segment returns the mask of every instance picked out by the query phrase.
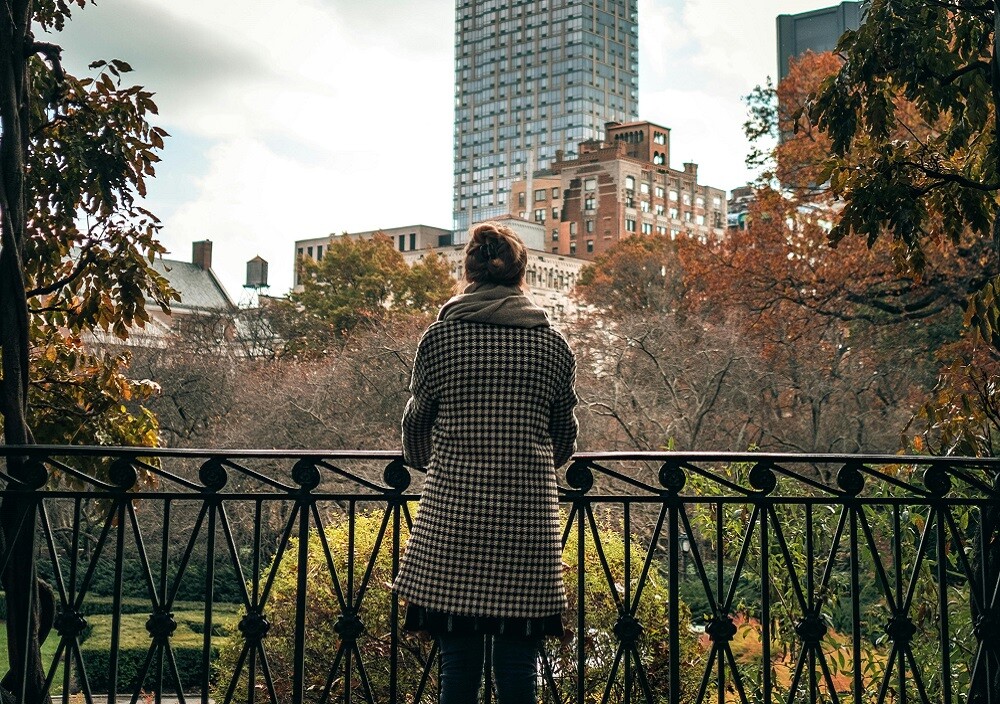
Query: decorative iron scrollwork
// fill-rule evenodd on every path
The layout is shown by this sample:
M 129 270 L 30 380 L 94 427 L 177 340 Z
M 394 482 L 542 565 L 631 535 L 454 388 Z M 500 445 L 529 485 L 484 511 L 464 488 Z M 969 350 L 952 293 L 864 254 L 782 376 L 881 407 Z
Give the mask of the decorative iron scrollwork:
M 838 472 L 837 477 L 837 486 L 849 496 L 857 496 L 864 489 L 865 480 L 864 476 L 859 469 L 857 464 L 853 462 L 849 462 L 842 467 Z
M 974 634 L 987 650 L 1000 650 L 1000 613 L 996 608 L 980 613 L 977 617 L 974 624 Z
M 804 615 L 795 625 L 795 630 L 800 639 L 806 644 L 811 645 L 818 645 L 826 635 L 828 628 L 825 622 L 819 613 L 811 612 Z
M 309 458 L 302 458 L 297 461 L 293 467 L 292 474 L 292 478 L 301 488 L 305 492 L 311 491 L 319 485 L 320 481 L 320 474 L 315 462 Z
M 891 640 L 898 644 L 904 644 L 909 642 L 916 633 L 917 629 L 914 623 L 906 616 L 902 614 L 897 614 L 886 623 L 885 631 Z
M 593 473 L 587 460 L 575 460 L 570 466 L 566 473 L 567 483 L 574 489 L 582 493 L 587 493 L 592 487 L 594 482 Z
M 334 630 L 344 641 L 355 641 L 365 630 L 364 624 L 358 616 L 352 612 L 342 613 L 334 625 Z
M 923 477 L 923 483 L 931 494 L 937 497 L 941 497 L 948 493 L 951 489 L 952 485 L 951 479 L 946 468 L 939 465 L 933 465 L 925 470 Z
M 247 640 L 254 641 L 259 641 L 266 635 L 270 627 L 270 623 L 261 611 L 251 610 L 246 613 L 240 621 L 238 625 L 239 631 L 244 635 Z
M 199 478 L 203 485 L 211 492 L 217 492 L 225 486 L 228 480 L 228 473 L 221 459 L 217 458 L 211 458 L 202 465 L 199 471 Z
M 74 610 L 67 610 L 59 612 L 54 621 L 53 625 L 57 633 L 64 638 L 75 638 L 85 631 L 88 625 L 86 618 L 80 613 Z
M 731 616 L 727 614 L 716 614 L 706 624 L 705 631 L 713 642 L 724 643 L 729 642 L 736 634 L 738 630 Z
M 138 473 L 128 457 L 119 457 L 112 462 L 109 468 L 109 479 L 116 487 L 123 491 L 131 489 L 136 483 L 138 479 Z
M 622 614 L 613 626 L 613 633 L 623 645 L 630 646 L 635 644 L 643 633 L 643 628 L 640 622 L 629 614 Z
M 162 610 L 158 610 L 152 613 L 145 624 L 146 629 L 155 642 L 164 645 L 178 627 L 172 613 Z
M 659 481 L 669 494 L 675 495 L 680 492 L 686 482 L 686 476 L 684 471 L 678 462 L 672 461 L 668 461 L 661 466 L 658 476 Z
M 770 494 L 775 488 L 777 483 L 777 479 L 770 463 L 764 462 L 759 462 L 751 468 L 748 479 L 751 486 L 756 490 L 764 495 Z
M 394 459 L 385 469 L 383 475 L 384 481 L 395 491 L 401 493 L 407 489 L 411 482 L 411 476 L 409 471 L 401 459 Z

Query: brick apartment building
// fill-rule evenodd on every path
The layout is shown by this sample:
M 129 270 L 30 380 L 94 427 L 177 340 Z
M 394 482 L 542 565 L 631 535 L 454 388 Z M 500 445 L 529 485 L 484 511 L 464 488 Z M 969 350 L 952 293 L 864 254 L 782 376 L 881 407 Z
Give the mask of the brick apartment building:
M 566 160 L 560 151 L 551 167 L 513 184 L 510 201 L 512 213 L 545 225 L 545 251 L 590 260 L 623 238 L 639 234 L 668 234 L 675 238 L 683 233 L 706 241 L 724 236 L 726 229 L 726 195 L 725 190 L 698 184 L 696 163 L 685 163 L 682 171 L 670 168 L 670 129 L 653 123 L 643 121 L 627 123 L 607 122 L 604 139 L 581 142 L 578 157 Z

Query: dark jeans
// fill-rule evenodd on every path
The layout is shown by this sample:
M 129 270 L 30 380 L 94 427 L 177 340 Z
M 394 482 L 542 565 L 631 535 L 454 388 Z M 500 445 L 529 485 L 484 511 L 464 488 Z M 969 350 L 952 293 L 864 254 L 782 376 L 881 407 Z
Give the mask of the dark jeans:
M 437 637 L 440 649 L 441 677 L 441 689 L 440 704 L 477 704 L 483 679 L 485 640 L 487 635 L 454 635 L 444 634 Z M 493 674 L 496 686 L 498 704 L 536 704 L 535 694 L 537 674 L 537 664 L 541 640 L 532 638 L 512 638 L 499 635 L 493 637 Z

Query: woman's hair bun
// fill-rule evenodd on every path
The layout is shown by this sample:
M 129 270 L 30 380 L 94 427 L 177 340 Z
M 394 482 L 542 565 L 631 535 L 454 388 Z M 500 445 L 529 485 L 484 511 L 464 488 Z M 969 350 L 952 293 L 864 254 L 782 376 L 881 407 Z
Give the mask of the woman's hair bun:
M 495 221 L 489 221 L 476 225 L 471 229 L 466 247 L 465 278 L 471 283 L 490 283 L 517 287 L 523 283 L 527 257 L 527 251 L 522 241 L 511 229 Z

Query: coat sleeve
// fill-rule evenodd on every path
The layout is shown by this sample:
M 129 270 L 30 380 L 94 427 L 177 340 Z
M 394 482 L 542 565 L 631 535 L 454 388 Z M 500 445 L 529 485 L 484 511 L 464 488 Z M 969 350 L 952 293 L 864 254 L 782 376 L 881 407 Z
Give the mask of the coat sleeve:
M 410 386 L 411 396 L 404 410 L 402 420 L 402 443 L 405 462 L 410 466 L 423 468 L 428 464 L 431 454 L 431 432 L 438 408 L 438 401 L 433 391 L 428 366 L 428 355 L 424 338 L 418 347 L 414 362 Z
M 566 463 L 576 450 L 576 442 L 578 431 L 578 424 L 574 411 L 578 401 L 575 389 L 576 365 L 570 352 L 570 366 L 563 385 L 551 406 L 549 428 L 553 446 L 553 457 L 555 467 L 559 467 Z

